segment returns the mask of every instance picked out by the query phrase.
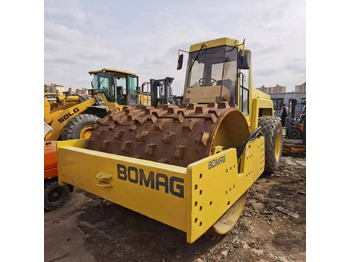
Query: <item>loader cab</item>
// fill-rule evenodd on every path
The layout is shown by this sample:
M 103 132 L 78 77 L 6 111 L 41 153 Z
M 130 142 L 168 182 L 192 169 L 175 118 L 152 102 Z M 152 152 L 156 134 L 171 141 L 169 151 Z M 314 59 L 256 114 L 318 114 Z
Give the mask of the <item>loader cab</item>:
M 138 76 L 134 73 L 111 69 L 103 69 L 96 71 L 90 71 L 89 74 L 93 76 L 91 83 L 93 92 L 101 95 L 106 105 L 116 104 L 121 105 L 129 105 L 133 106 L 139 104 L 138 97 Z
M 239 44 L 238 40 L 227 38 L 223 38 L 192 45 L 190 48 L 187 67 L 183 103 L 200 103 L 205 104 L 215 102 L 227 101 L 233 107 L 237 107 L 247 116 L 249 115 L 251 82 L 250 54 L 249 50 L 244 49 L 244 44 Z M 180 54 L 178 62 L 178 69 L 182 68 L 182 55 Z

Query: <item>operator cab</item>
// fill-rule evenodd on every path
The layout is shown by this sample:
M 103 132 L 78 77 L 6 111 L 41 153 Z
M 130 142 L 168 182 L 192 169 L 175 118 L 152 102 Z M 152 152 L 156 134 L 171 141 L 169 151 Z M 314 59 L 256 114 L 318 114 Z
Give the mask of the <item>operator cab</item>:
M 103 94 L 108 102 L 114 102 L 120 105 L 129 105 L 133 106 L 138 104 L 138 76 L 134 73 L 127 72 L 113 69 L 104 69 L 96 71 L 90 71 L 89 74 L 94 76 L 91 83 L 93 90 L 97 90 L 95 92 L 99 94 Z
M 222 38 L 193 45 L 191 45 L 189 53 L 184 92 L 183 103 L 201 103 L 205 104 L 215 102 L 227 101 L 233 107 L 238 106 L 243 113 L 249 115 L 250 71 L 250 51 L 244 49 L 244 44 L 239 44 L 238 40 L 227 38 Z M 183 57 L 181 53 L 178 63 L 178 69 L 181 69 Z

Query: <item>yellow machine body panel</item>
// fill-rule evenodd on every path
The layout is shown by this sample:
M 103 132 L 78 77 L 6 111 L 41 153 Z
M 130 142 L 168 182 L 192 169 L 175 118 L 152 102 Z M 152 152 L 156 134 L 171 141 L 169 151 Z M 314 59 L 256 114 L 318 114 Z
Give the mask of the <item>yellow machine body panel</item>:
M 103 101 L 105 106 L 107 106 L 109 110 L 117 109 L 118 110 L 122 110 L 125 105 L 120 105 L 116 102 L 112 102 L 108 101 L 105 95 L 106 94 L 100 93 L 99 93 L 94 96 L 98 96 L 101 97 Z
M 146 93 L 143 93 L 139 94 L 139 105 L 143 105 L 148 106 L 146 105 L 151 105 L 151 95 L 150 95 Z
M 257 88 L 253 88 L 252 91 L 252 97 L 254 98 L 258 98 L 270 100 L 271 99 L 270 95 L 267 94 L 261 91 L 256 89 Z
M 58 159 L 59 181 L 71 184 L 86 191 L 152 218 L 186 232 L 186 208 L 184 194 L 184 186 L 187 172 L 186 168 L 180 167 L 139 159 L 90 150 L 84 148 L 74 147 L 61 147 L 66 144 L 74 144 L 74 140 L 59 142 L 58 151 Z
M 187 242 L 192 243 L 208 230 L 248 189 L 262 173 L 264 169 L 264 137 L 249 142 L 241 158 L 240 170 L 238 170 L 239 166 L 237 162 L 236 149 L 229 149 L 196 162 L 188 166 L 189 176 L 191 178 L 186 186 L 187 191 L 190 195 L 187 204 L 187 212 L 190 216 L 187 231 Z
M 251 109 L 252 113 L 250 116 L 250 131 L 253 132 L 258 126 L 258 120 L 259 116 L 274 116 L 273 102 L 271 99 L 263 97 L 264 98 L 259 97 L 255 97 L 253 96 L 251 101 Z M 253 87 L 252 90 L 256 90 Z
M 59 181 L 61 185 L 67 183 L 86 191 L 159 221 L 187 233 L 187 243 L 192 243 L 208 230 L 249 188 L 264 170 L 264 137 L 249 141 L 238 165 L 236 149 L 231 148 L 193 163 L 186 168 L 177 166 L 90 150 L 84 148 L 85 140 L 73 140 L 58 142 L 58 165 Z
M 225 37 L 223 38 L 222 38 L 206 41 L 192 45 L 190 47 L 190 52 L 192 52 L 197 51 L 201 49 L 203 44 L 205 45 L 205 48 L 210 48 L 214 47 L 227 45 L 228 46 L 237 46 L 240 44 L 238 40 L 230 38 Z

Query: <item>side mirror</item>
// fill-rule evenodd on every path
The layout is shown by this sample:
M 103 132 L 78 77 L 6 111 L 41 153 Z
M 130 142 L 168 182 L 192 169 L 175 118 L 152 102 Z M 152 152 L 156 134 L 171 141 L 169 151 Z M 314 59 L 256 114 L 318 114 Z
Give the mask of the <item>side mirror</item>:
M 242 56 L 242 52 L 243 54 L 242 49 L 239 53 L 238 58 L 237 65 L 239 69 L 250 69 L 251 55 L 251 51 L 247 50 L 245 50 L 243 55 Z
M 140 89 L 142 89 L 138 86 L 136 86 L 136 93 L 139 94 L 140 94 Z
M 177 70 L 180 70 L 182 68 L 183 62 L 183 54 L 179 55 L 178 57 Z

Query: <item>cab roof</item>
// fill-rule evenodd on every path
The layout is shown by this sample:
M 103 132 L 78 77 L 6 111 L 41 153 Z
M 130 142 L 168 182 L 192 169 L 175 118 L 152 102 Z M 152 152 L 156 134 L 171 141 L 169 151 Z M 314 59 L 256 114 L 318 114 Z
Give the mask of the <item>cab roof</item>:
M 90 71 L 87 73 L 91 74 L 95 74 L 103 72 L 115 72 L 129 75 L 133 75 L 136 76 L 136 73 L 129 72 L 115 69 L 103 68 L 104 69 L 94 71 Z
M 206 41 L 192 45 L 191 44 L 189 52 L 199 51 L 204 43 L 205 47 L 202 49 L 206 49 L 219 46 L 225 46 L 223 45 L 230 46 L 237 46 L 241 44 L 239 40 L 234 39 L 226 37 L 222 38 Z M 244 50 L 248 50 L 249 49 L 245 47 Z

